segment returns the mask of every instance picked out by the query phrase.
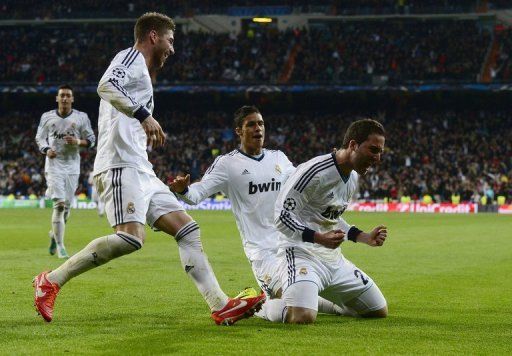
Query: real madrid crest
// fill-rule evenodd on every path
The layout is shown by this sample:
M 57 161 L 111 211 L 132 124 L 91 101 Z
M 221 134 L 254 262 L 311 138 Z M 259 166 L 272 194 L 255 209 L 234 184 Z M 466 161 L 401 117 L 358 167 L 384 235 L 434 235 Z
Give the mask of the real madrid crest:
M 129 202 L 127 206 L 127 212 L 128 214 L 132 214 L 135 213 L 135 206 L 133 202 Z
M 275 169 L 277 173 L 281 174 L 282 172 L 282 170 L 279 164 L 276 164 Z

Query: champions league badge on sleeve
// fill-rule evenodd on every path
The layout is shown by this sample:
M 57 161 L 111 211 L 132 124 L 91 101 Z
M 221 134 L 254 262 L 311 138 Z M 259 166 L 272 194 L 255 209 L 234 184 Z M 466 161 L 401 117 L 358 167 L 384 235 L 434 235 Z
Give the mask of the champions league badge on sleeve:
M 113 75 L 118 78 L 123 79 L 126 75 L 125 71 L 123 69 L 119 68 L 114 68 L 112 72 Z
M 296 201 L 292 198 L 287 198 L 284 203 L 283 206 L 286 211 L 293 211 L 296 207 Z

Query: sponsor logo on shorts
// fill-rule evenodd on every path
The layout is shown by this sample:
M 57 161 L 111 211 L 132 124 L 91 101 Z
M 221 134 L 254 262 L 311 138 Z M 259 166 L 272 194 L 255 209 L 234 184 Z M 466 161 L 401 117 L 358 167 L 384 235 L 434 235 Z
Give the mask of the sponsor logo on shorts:
M 129 202 L 127 206 L 127 212 L 128 214 L 132 214 L 135 213 L 135 206 L 133 202 Z

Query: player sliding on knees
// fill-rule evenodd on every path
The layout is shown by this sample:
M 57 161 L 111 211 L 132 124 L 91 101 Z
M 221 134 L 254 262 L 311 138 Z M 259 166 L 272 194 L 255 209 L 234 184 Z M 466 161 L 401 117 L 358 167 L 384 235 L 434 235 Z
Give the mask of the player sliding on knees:
M 174 237 L 178 246 L 182 266 L 193 281 L 212 312 L 211 316 L 217 324 L 230 324 L 254 314 L 266 300 L 263 295 L 240 298 L 228 298 L 219 285 L 202 247 L 199 226 L 185 211 L 166 185 L 157 178 L 148 159 L 147 146 L 157 147 L 164 144 L 165 136 L 159 124 L 153 117 L 153 92 L 151 74 L 162 67 L 168 57 L 174 54 L 174 38 L 175 24 L 169 17 L 156 13 L 146 13 L 138 19 L 135 28 L 135 45 L 118 53 L 113 60 L 101 79 L 98 88 L 98 93 L 101 98 L 98 123 L 99 127 L 98 149 L 94 165 L 94 181 L 100 197 L 104 201 L 107 218 L 115 232 L 109 235 L 97 238 L 55 270 L 41 273 L 34 279 L 35 295 L 35 306 L 44 319 L 49 322 L 53 317 L 55 299 L 59 291 L 70 279 L 119 257 L 126 255 L 141 249 L 145 241 L 145 223 Z
M 348 240 L 367 244 L 373 247 L 383 246 L 387 236 L 387 228 L 381 225 L 366 233 L 347 223 L 341 216 L 347 207 L 357 187 L 359 175 L 365 175 L 370 167 L 378 164 L 384 148 L 385 134 L 383 126 L 375 120 L 363 119 L 352 123 L 345 134 L 341 150 L 314 158 L 298 166 L 296 171 L 290 176 L 279 193 L 275 207 L 275 223 L 280 232 L 278 257 L 280 261 L 280 275 L 283 288 L 283 297 L 287 309 L 284 320 L 289 323 L 313 323 L 317 316 L 317 296 L 319 295 L 338 305 L 342 305 L 356 315 L 364 317 L 386 317 L 388 312 L 386 300 L 375 282 L 367 275 L 342 255 L 339 245 Z
M 257 282 L 268 298 L 261 311 L 255 315 L 271 321 L 282 321 L 285 309 L 284 301 L 280 298 L 282 285 L 279 274 L 277 254 L 279 233 L 273 221 L 273 211 L 279 191 L 287 178 L 295 169 L 285 154 L 278 150 L 263 149 L 265 134 L 265 123 L 259 110 L 253 106 L 244 106 L 236 111 L 234 117 L 235 132 L 240 137 L 240 148 L 217 158 L 206 172 L 201 181 L 190 185 L 190 177 L 177 177 L 170 185 L 172 190 L 179 194 L 189 204 L 198 204 L 206 198 L 221 191 L 227 194 L 231 201 L 234 214 L 246 254 Z M 322 298 L 318 298 L 318 307 L 320 312 L 332 314 L 346 314 L 342 306 L 338 306 Z M 258 296 L 252 288 L 245 291 L 240 295 Z

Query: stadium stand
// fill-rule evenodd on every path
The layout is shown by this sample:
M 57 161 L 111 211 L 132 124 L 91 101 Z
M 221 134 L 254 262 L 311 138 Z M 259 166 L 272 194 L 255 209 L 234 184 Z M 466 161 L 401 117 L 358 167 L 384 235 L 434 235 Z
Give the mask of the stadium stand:
M 508 202 L 512 202 L 512 114 L 504 111 L 461 111 L 444 112 L 411 110 L 407 115 L 390 117 L 383 113 L 376 115 L 387 127 L 387 147 L 381 166 L 363 179 L 360 189 L 361 198 L 368 200 L 399 199 L 405 195 L 417 200 L 427 193 L 433 196 L 434 201 L 449 201 L 452 193 L 459 192 L 462 201 L 474 201 L 484 194 L 504 195 Z M 178 174 L 189 172 L 194 180 L 198 180 L 217 155 L 229 152 L 237 147 L 237 140 L 231 128 L 231 116 L 224 112 L 209 112 L 197 116 L 181 112 L 167 111 L 161 121 L 168 134 L 168 141 L 165 147 L 149 154 L 158 176 L 165 181 Z M 294 163 L 298 164 L 313 156 L 325 153 L 327 148 L 339 146 L 340 135 L 358 113 L 352 112 L 341 114 L 328 114 L 316 115 L 313 121 L 310 113 L 267 115 L 263 116 L 267 123 L 267 147 L 282 149 Z M 18 196 L 43 195 L 45 187 L 42 175 L 44 160 L 33 142 L 39 113 L 14 113 L 13 126 L 0 129 L 4 138 L 0 148 L 0 195 L 14 194 Z M 79 190 L 87 194 L 88 188 L 87 178 L 92 168 L 92 156 L 94 152 L 82 151 L 82 171 Z
M 298 48 L 289 82 L 328 83 L 369 82 L 373 76 L 386 76 L 392 84 L 410 81 L 459 81 L 476 82 L 488 47 L 491 42 L 491 35 L 474 20 L 461 21 L 447 20 L 441 21 L 395 20 L 397 21 L 346 22 L 300 30 L 248 32 L 237 35 L 194 32 L 176 35 L 176 48 L 179 55 L 172 59 L 159 76 L 160 83 L 215 82 L 225 83 L 242 82 L 277 83 L 292 48 Z M 65 82 L 76 83 L 96 83 L 99 78 L 98 68 L 106 67 L 113 53 L 129 46 L 132 42 L 130 24 L 111 24 L 68 24 L 37 26 L 0 27 L 0 52 L 7 54 L 0 62 L 0 81 L 33 84 L 41 84 Z M 510 41 L 510 31 L 504 34 L 504 41 Z
M 148 8 L 177 16 L 189 16 L 201 14 L 219 14 L 228 13 L 241 16 L 247 13 L 247 8 L 254 8 L 254 2 L 243 0 L 220 1 L 188 0 L 171 0 L 163 2 L 151 0 L 131 0 L 125 1 L 115 0 L 109 1 L 93 0 L 77 1 L 55 0 L 50 3 L 46 2 L 35 3 L 29 0 L 4 0 L 0 6 L 0 19 L 40 19 L 85 18 L 135 18 Z M 466 13 L 496 9 L 511 8 L 510 2 L 506 0 L 481 1 L 475 0 L 333 0 L 301 0 L 297 1 L 285 0 L 263 0 L 258 2 L 258 12 L 263 13 L 275 13 L 275 7 L 285 8 L 279 14 L 318 12 L 333 15 L 377 15 L 400 14 Z

